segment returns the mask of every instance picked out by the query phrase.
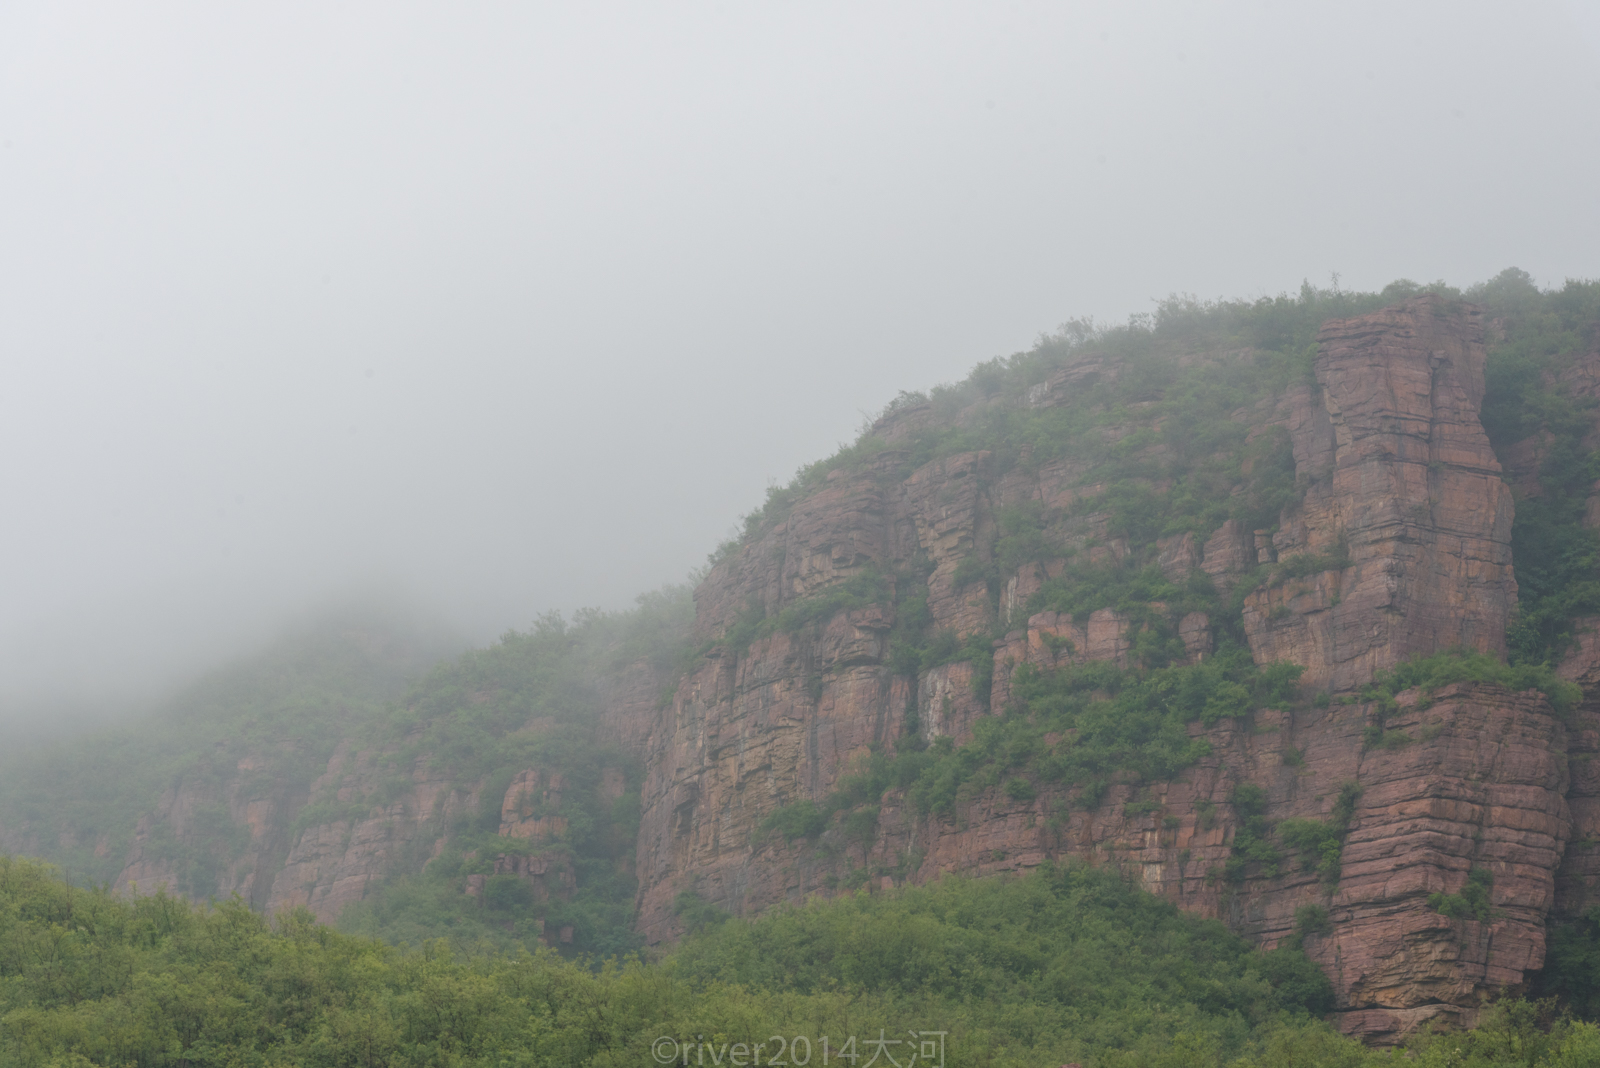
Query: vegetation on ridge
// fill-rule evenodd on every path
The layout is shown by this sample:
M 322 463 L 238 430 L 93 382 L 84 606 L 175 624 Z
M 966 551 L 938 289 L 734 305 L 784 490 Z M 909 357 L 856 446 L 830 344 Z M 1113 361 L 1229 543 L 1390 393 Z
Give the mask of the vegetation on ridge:
M 1149 434 L 1107 440 L 1104 429 L 1154 423 L 1148 405 L 1162 405 L 1160 437 L 1175 450 L 1178 464 L 1198 464 L 1194 496 L 1175 495 L 1181 506 L 1165 523 L 1198 513 L 1215 502 L 1204 484 L 1205 462 L 1217 448 L 1232 445 L 1243 429 L 1227 421 L 1232 412 L 1308 375 L 1318 330 L 1326 319 L 1363 314 L 1433 288 L 1401 280 L 1374 294 L 1303 285 L 1298 294 L 1248 300 L 1206 302 L 1175 296 L 1159 302 L 1154 312 L 1132 315 L 1126 324 L 1104 327 L 1091 320 L 1072 320 L 1027 351 L 979 363 L 964 381 L 921 392 L 903 392 L 886 407 L 880 425 L 926 409 L 907 440 L 890 445 L 877 425 L 865 429 L 855 443 L 801 469 L 788 484 L 769 488 L 764 504 L 744 517 L 742 537 L 723 544 L 711 557 L 714 563 L 787 514 L 795 502 L 821 486 L 831 471 L 855 469 L 891 450 L 898 461 L 887 476 L 898 479 L 926 462 L 964 452 L 991 450 L 997 474 L 1024 462 L 1035 465 L 1071 455 L 1105 465 L 1107 475 L 1152 440 Z M 1028 393 L 1066 364 L 1091 353 L 1118 369 L 1081 384 L 1071 404 L 1039 410 L 1028 405 Z M 1184 365 L 1176 357 L 1206 353 L 1244 358 Z M 1140 501 L 1129 501 L 1128 520 L 1135 525 L 1149 525 L 1139 512 Z M 1270 526 L 1277 509 L 1264 499 L 1254 505 Z

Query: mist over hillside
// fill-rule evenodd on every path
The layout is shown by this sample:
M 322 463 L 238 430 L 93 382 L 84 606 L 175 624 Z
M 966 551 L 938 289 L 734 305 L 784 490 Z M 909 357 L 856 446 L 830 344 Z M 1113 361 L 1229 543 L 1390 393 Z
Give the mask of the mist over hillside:
M 1593 748 L 1600 729 L 1595 463 L 1600 450 L 1600 282 L 1542 288 L 1514 267 L 1465 290 L 1398 280 L 1377 293 L 1304 285 L 1295 296 L 1212 302 L 1173 298 L 1123 326 L 1071 325 L 954 383 L 902 393 L 853 440 L 769 491 L 688 585 L 643 593 L 630 611 L 551 613 L 458 656 L 449 635 L 388 603 L 320 615 L 128 725 L 7 753 L 0 770 L 0 852 L 52 858 L 56 871 L 0 857 L 1 924 L 21 951 L 1 955 L 0 1034 L 20 1064 L 64 1050 L 169 1063 L 169 1049 L 345 1049 L 351 998 L 389 1022 L 360 1041 L 479 1060 L 518 1040 L 596 1064 L 731 1011 L 744 1027 L 836 1028 L 839 1014 L 940 1012 L 962 1058 L 999 1065 L 1076 1056 L 1098 1065 L 1220 1065 L 1381 1063 L 1365 1045 L 1405 1044 L 1424 1063 L 1566 1066 L 1592 1057 L 1600 939 Z M 146 993 L 156 968 L 177 968 L 229 993 L 196 1017 Z M 279 970 L 288 954 L 325 978 L 311 1014 L 261 1027 L 281 1014 Z M 460 1001 L 474 988 L 472 1040 L 433 1026 L 416 997 Z M 63 971 L 29 963 L 63 914 L 86 923 Z M 515 1038 L 531 982 L 550 1014 L 534 1035 Z M 249 944 L 251 967 L 228 971 L 209 947 Z M 574 1030 L 567 1013 L 606 1003 L 607 1027 Z
M 8 519 L 0 533 L 0 715 L 11 721 L 144 707 L 208 665 L 256 646 L 307 607 L 369 585 L 417 598 L 480 645 L 552 608 L 626 608 L 635 592 L 682 580 L 770 484 L 832 450 L 901 390 L 960 378 L 977 359 L 1016 352 L 1073 317 L 1118 324 L 1171 293 L 1252 297 L 1329 284 L 1372 291 L 1399 277 L 1464 285 L 1517 263 L 1545 287 L 1591 273 L 1600 220 L 1588 183 L 1600 160 L 1587 116 L 1600 109 L 1590 5 L 1457 3 L 1194 6 L 1174 1 L 1145 4 L 819 4 L 797 11 L 700 6 L 441 11 L 283 3 L 203 16 L 164 3 L 130 9 L 22 1 L 0 13 L 0 471 Z
M 804 1063 L 1096 1068 L 1586 1068 L 1600 1062 L 1600 86 L 1600 5 L 1580 0 L 923 2 L 769 4 L 215 5 L 18 0 L 0 5 L 0 1068 L 199 1068 Z

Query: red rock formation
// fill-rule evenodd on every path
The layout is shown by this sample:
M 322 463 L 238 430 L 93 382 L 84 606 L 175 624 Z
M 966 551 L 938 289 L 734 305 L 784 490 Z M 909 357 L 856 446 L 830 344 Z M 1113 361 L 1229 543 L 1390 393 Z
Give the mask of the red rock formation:
M 409 857 L 416 867 L 437 855 L 445 841 L 445 828 L 452 817 L 476 810 L 481 783 L 455 783 L 448 774 L 431 768 L 426 757 L 416 757 L 410 772 L 411 787 L 386 804 L 373 804 L 364 815 L 351 815 L 304 829 L 297 837 L 282 868 L 275 875 L 266 907 L 269 912 L 305 906 L 324 922 L 333 922 L 348 905 L 362 900 L 369 888 L 399 869 Z M 341 804 L 358 804 L 358 799 L 379 794 L 385 777 L 373 752 L 351 752 L 349 745 L 340 745 L 323 776 L 310 787 L 312 798 L 333 794 Z
M 503 837 L 540 841 L 560 835 L 566 831 L 567 819 L 555 813 L 561 802 L 561 792 L 565 787 L 564 776 L 559 772 L 545 774 L 536 768 L 528 768 L 514 777 L 506 791 L 501 806 L 501 820 L 498 832 Z
M 1591 617 L 1578 622 L 1576 643 L 1558 668 L 1558 674 L 1583 686 L 1587 697 L 1571 718 L 1567 751 L 1570 785 L 1567 796 L 1572 825 L 1572 843 L 1564 855 L 1557 876 L 1557 892 L 1554 914 L 1559 919 L 1577 918 L 1600 903 L 1600 699 L 1600 618 Z
M 1258 591 L 1246 600 L 1244 622 L 1257 661 L 1286 660 L 1305 665 L 1308 685 L 1337 692 L 1359 687 L 1378 671 L 1409 657 L 1455 646 L 1503 654 L 1505 625 L 1516 598 L 1510 551 L 1512 500 L 1477 415 L 1485 391 L 1482 315 L 1474 305 L 1452 306 L 1430 294 L 1361 318 L 1329 321 L 1321 330 L 1315 369 L 1321 404 L 1304 389 L 1288 397 L 1297 475 L 1311 482 L 1302 505 L 1286 515 L 1271 543 L 1276 559 L 1346 558 L 1349 562 Z
M 274 876 L 281 866 L 289 846 L 287 828 L 293 810 L 302 802 L 284 783 L 255 776 L 262 764 L 249 756 L 237 761 L 237 773 L 219 785 L 209 779 L 178 782 L 165 790 L 154 811 L 139 818 L 125 865 L 112 886 L 118 891 L 192 893 L 199 897 L 239 895 L 256 907 L 265 907 Z M 232 854 L 216 840 L 222 818 L 248 835 Z
M 892 791 L 883 797 L 875 838 L 850 840 L 837 826 L 817 845 L 757 833 L 765 817 L 792 800 L 821 800 L 875 748 L 892 752 L 911 707 L 922 737 L 969 738 L 977 719 L 1008 704 L 1010 677 L 1025 662 L 1046 670 L 1089 660 L 1129 661 L 1131 619 L 1107 608 L 1081 619 L 1041 612 L 997 642 L 989 703 L 974 694 L 966 662 L 895 676 L 877 639 L 895 620 L 890 604 L 838 617 L 824 627 L 714 651 L 655 720 L 647 765 L 639 846 L 640 928 L 653 941 L 674 935 L 673 899 L 686 889 L 739 913 L 851 885 L 924 881 L 945 872 L 1012 872 L 1064 857 L 1116 864 L 1141 883 L 1270 946 L 1294 932 L 1297 907 L 1322 904 L 1332 927 L 1305 944 L 1334 980 L 1343 1028 L 1385 1042 L 1432 1018 L 1468 1020 L 1479 1002 L 1542 964 L 1544 926 L 1568 834 L 1566 730 L 1539 696 L 1459 684 L 1422 703 L 1411 693 L 1386 726 L 1392 747 L 1365 744 L 1373 709 L 1341 702 L 1292 714 L 1265 712 L 1203 732 L 1213 753 L 1170 782 L 1117 784 L 1088 812 L 1046 785 L 1028 802 L 990 790 L 965 798 L 949 821 L 920 815 Z M 1479 311 L 1430 296 L 1323 328 L 1314 387 L 1298 386 L 1273 403 L 1234 413 L 1257 436 L 1286 428 L 1305 495 L 1274 530 L 1250 532 L 1231 521 L 1204 539 L 1181 534 L 1159 542 L 1156 564 L 1174 582 L 1200 569 L 1227 591 L 1263 562 L 1297 574 L 1249 593 L 1244 623 L 1257 662 L 1285 659 L 1305 665 L 1308 688 L 1348 692 L 1405 657 L 1460 646 L 1498 653 L 1515 593 L 1509 544 L 1512 501 L 1478 420 L 1484 358 Z M 752 605 L 770 615 L 871 565 L 886 573 L 924 561 L 934 624 L 964 634 L 1013 618 L 1063 561 L 1039 560 L 1000 578 L 999 595 L 957 582 L 965 558 L 989 564 L 996 509 L 1031 502 L 1050 520 L 1063 553 L 1091 563 L 1125 558 L 1130 548 L 1079 503 L 1101 492 L 1073 460 L 1018 465 L 997 476 L 987 453 L 951 457 L 897 480 L 892 449 L 870 469 L 833 472 L 824 488 L 715 569 L 696 593 L 700 635 L 715 638 Z M 1344 783 L 1360 783 L 1336 886 L 1289 857 L 1280 872 L 1248 871 L 1238 884 L 1223 877 L 1241 821 L 1228 802 L 1241 782 L 1264 787 L 1267 819 L 1329 819 Z M 1492 911 L 1483 919 L 1441 916 L 1428 897 L 1459 892 L 1476 866 L 1493 874 Z M 1042 408 L 1117 368 L 1094 356 L 1057 372 L 1025 399 Z M 1192 661 L 1212 652 L 1211 620 L 1199 613 L 1169 619 Z M 932 420 L 926 405 L 883 420 L 874 430 L 894 446 L 910 437 L 899 420 Z
M 714 645 L 664 701 L 659 676 L 641 664 L 609 679 L 603 729 L 645 766 L 637 854 L 639 929 L 653 942 L 675 935 L 674 899 L 685 890 L 744 914 L 843 887 L 1028 869 L 1058 858 L 1116 865 L 1140 884 L 1270 946 L 1293 934 L 1301 905 L 1325 907 L 1330 929 L 1305 936 L 1306 950 L 1330 972 L 1343 1028 L 1385 1042 L 1429 1019 L 1469 1020 L 1479 1002 L 1541 965 L 1546 914 L 1600 901 L 1600 850 L 1565 846 L 1600 839 L 1600 706 L 1582 711 L 1570 733 L 1538 696 L 1461 684 L 1421 701 L 1407 694 L 1385 726 L 1392 745 L 1369 745 L 1374 709 L 1345 701 L 1190 728 L 1212 751 L 1170 782 L 1115 782 L 1092 809 L 1046 783 L 1026 802 L 993 790 L 963 793 L 951 819 L 928 817 L 888 791 L 871 834 L 832 828 L 816 843 L 759 833 L 763 820 L 791 801 L 821 801 L 877 751 L 891 754 L 912 725 L 924 740 L 969 741 L 984 717 L 1008 708 L 1013 674 L 1025 663 L 1046 671 L 1095 659 L 1130 664 L 1138 619 L 1166 620 L 1191 663 L 1210 656 L 1218 638 L 1208 615 L 1151 604 L 1138 612 L 1026 613 L 1031 597 L 1068 567 L 1123 561 L 1134 551 L 1093 503 L 1104 490 L 1081 458 L 1008 461 L 982 451 L 949 456 L 910 470 L 916 430 L 946 418 L 927 404 L 901 408 L 873 428 L 885 447 L 864 464 L 840 469 L 716 563 L 696 592 L 696 639 L 711 642 L 760 618 L 768 629 L 746 643 Z M 1180 586 L 1200 571 L 1225 592 L 1260 580 L 1258 564 L 1279 564 L 1278 577 L 1247 594 L 1244 626 L 1258 663 L 1287 658 L 1305 666 L 1308 690 L 1351 691 L 1403 657 L 1459 645 L 1498 652 L 1515 590 L 1508 549 L 1512 501 L 1476 416 L 1484 389 L 1479 312 L 1425 296 L 1366 317 L 1327 323 L 1310 383 L 1231 415 L 1246 435 L 1287 435 L 1305 496 L 1273 530 L 1251 530 L 1232 519 L 1210 534 L 1162 537 L 1149 561 Z M 270 885 L 270 908 L 305 904 L 328 920 L 389 872 L 436 854 L 447 817 L 477 809 L 482 784 L 448 781 L 417 760 L 407 789 L 386 803 L 302 832 Z M 1243 820 L 1229 801 L 1245 782 L 1263 788 L 1266 820 L 1331 819 L 1345 783 L 1359 783 L 1334 884 L 1290 854 L 1276 870 L 1227 871 Z M 909 666 L 887 661 L 896 607 L 917 599 L 923 584 L 932 633 L 1006 635 L 994 648 L 991 687 L 971 659 Z M 556 831 L 560 775 L 530 767 L 500 797 L 501 833 L 534 841 Z M 1084 354 L 1012 403 L 1045 412 L 1123 373 L 1114 359 Z M 1062 554 L 998 573 L 999 516 L 1007 509 L 1033 509 Z M 349 801 L 377 795 L 377 764 L 342 747 L 311 794 Z M 535 849 L 496 857 L 494 873 L 528 879 L 538 895 L 570 891 L 571 867 Z M 883 599 L 785 630 L 774 623 L 864 579 L 882 585 Z M 1429 895 L 1459 893 L 1475 867 L 1492 873 L 1491 911 L 1481 919 L 1441 916 Z M 1153 472 L 1168 453 L 1127 424 L 1095 424 L 1087 431 Z M 1587 639 L 1567 671 L 1599 683 L 1600 638 Z M 1237 354 L 1174 357 L 1178 363 L 1248 358 Z M 622 775 L 607 773 L 605 796 L 622 796 Z M 1154 476 L 1130 482 L 1161 494 L 1169 485 Z M 282 825 L 293 804 L 254 819 Z M 464 889 L 481 895 L 489 876 L 476 875 Z M 980 419 L 990 399 L 955 417 Z

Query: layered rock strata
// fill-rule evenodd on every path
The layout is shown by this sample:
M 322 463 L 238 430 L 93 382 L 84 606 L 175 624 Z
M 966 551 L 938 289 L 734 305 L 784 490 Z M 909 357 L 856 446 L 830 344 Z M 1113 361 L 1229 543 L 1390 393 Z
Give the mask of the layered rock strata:
M 664 696 L 661 672 L 639 663 L 607 678 L 602 729 L 645 769 L 637 850 L 638 926 L 651 942 L 676 936 L 675 900 L 685 890 L 739 914 L 852 886 L 924 882 L 946 872 L 1011 873 L 1067 858 L 1117 866 L 1140 884 L 1269 946 L 1293 935 L 1308 904 L 1327 910 L 1327 924 L 1300 932 L 1307 951 L 1332 977 L 1342 1028 L 1384 1043 L 1429 1020 L 1469 1022 L 1482 999 L 1516 987 L 1542 962 L 1545 919 L 1600 902 L 1600 706 L 1587 706 L 1565 725 L 1538 695 L 1458 683 L 1431 696 L 1404 694 L 1387 720 L 1353 696 L 1375 673 L 1409 656 L 1460 647 L 1498 653 L 1516 593 L 1509 556 L 1512 497 L 1477 417 L 1483 396 L 1484 330 L 1478 309 L 1429 296 L 1323 327 L 1312 380 L 1230 415 L 1243 439 L 1291 450 L 1300 499 L 1264 530 L 1236 520 L 1136 547 L 1099 504 L 1108 487 L 1077 452 L 1038 460 L 977 450 L 915 462 L 917 435 L 951 420 L 981 423 L 1001 403 L 1049 413 L 1119 380 L 1125 368 L 1105 354 L 1080 354 L 1016 400 L 990 397 L 955 415 L 923 403 L 881 419 L 870 458 L 839 470 L 714 566 L 696 591 L 696 638 L 710 649 Z M 1221 638 L 1215 618 L 1157 603 L 1083 613 L 1029 610 L 1038 593 L 1067 572 L 1135 558 L 1180 587 L 1195 581 L 1244 598 L 1243 633 L 1258 664 L 1284 659 L 1304 666 L 1306 691 L 1334 698 L 1188 728 L 1211 752 L 1168 782 L 1116 781 L 1093 806 L 1046 782 L 1026 801 L 992 789 L 963 793 L 949 819 L 923 815 L 891 789 L 867 833 L 831 827 L 815 842 L 757 833 L 766 818 L 793 801 L 821 801 L 877 753 L 892 755 L 905 739 L 970 741 L 984 718 L 1007 709 L 1021 667 L 1047 672 L 1098 661 L 1131 667 L 1142 627 L 1163 626 L 1191 664 L 1213 655 Z M 274 910 L 302 904 L 329 920 L 392 872 L 415 870 L 444 848 L 451 819 L 498 806 L 501 832 L 530 846 L 492 859 L 493 874 L 527 880 L 536 899 L 572 891 L 571 865 L 536 844 L 560 832 L 561 770 L 528 767 L 496 798 L 485 783 L 449 781 L 420 756 L 399 777 L 344 746 L 307 796 L 337 798 L 341 813 L 290 836 L 286 829 L 308 797 L 172 791 L 161 812 L 180 837 L 204 805 L 222 805 L 253 832 L 251 850 L 220 873 L 221 885 Z M 1236 849 L 1247 822 L 1231 801 L 1244 784 L 1260 787 L 1264 821 L 1321 820 L 1339 836 L 1337 872 L 1286 849 L 1280 863 L 1239 866 Z M 1158 473 L 1173 454 L 1144 416 L 1153 401 L 1137 395 L 1122 408 L 1133 422 L 1090 420 L 1083 431 L 1135 472 L 1118 484 L 1155 495 L 1172 488 Z M 890 636 L 911 604 L 926 615 L 926 632 L 1001 634 L 991 654 L 907 667 L 892 658 Z M 1001 569 L 1004 516 L 1038 516 L 1053 552 Z M 1535 435 L 1507 460 L 1517 494 L 1536 493 L 1544 439 Z M 1444 916 L 1429 897 L 1462 893 L 1476 869 L 1489 888 L 1488 910 Z M 1600 638 L 1587 636 L 1564 671 L 1600 685 Z M 137 850 L 122 881 L 150 888 L 177 876 Z M 1228 366 L 1250 353 L 1173 354 L 1173 366 Z M 466 876 L 463 893 L 483 895 L 490 875 Z M 618 770 L 600 788 L 609 800 L 625 789 Z
M 1328 322 L 1321 331 L 1315 369 L 1317 389 L 1300 388 L 1287 397 L 1297 476 L 1309 485 L 1301 506 L 1288 511 L 1271 539 L 1270 557 L 1280 563 L 1301 562 L 1296 578 L 1252 593 L 1244 605 L 1245 627 L 1257 661 L 1286 660 L 1305 665 L 1307 684 L 1337 692 L 1354 688 L 1406 657 L 1456 647 L 1503 654 L 1505 626 L 1517 594 L 1511 559 L 1512 496 L 1477 416 L 1484 396 L 1485 351 L 1480 311 L 1473 305 L 1452 306 L 1431 294 L 1369 316 Z
M 1049 612 L 1017 617 L 1068 556 L 1091 565 L 1122 560 L 1132 551 L 1101 515 L 1082 507 L 1104 491 L 1070 458 L 997 470 L 989 453 L 956 455 L 907 472 L 898 445 L 931 413 L 915 407 L 876 427 L 888 447 L 869 466 L 833 472 L 826 485 L 715 568 L 697 592 L 698 632 L 712 639 L 754 608 L 769 616 L 861 574 L 925 575 L 933 625 L 960 633 L 1010 624 L 995 650 L 989 699 L 974 694 L 968 662 L 897 675 L 885 660 L 892 602 L 838 614 L 821 626 L 712 650 L 657 716 L 648 749 L 639 850 L 640 929 L 653 941 L 674 936 L 673 900 L 685 889 L 742 914 L 847 885 L 925 881 L 945 872 L 1014 872 L 1066 857 L 1119 865 L 1141 884 L 1270 945 L 1293 933 L 1297 907 L 1317 903 L 1329 911 L 1328 932 L 1307 936 L 1307 951 L 1330 971 L 1344 1028 L 1385 1042 L 1429 1019 L 1469 1020 L 1480 1000 L 1519 983 L 1543 962 L 1543 931 L 1570 831 L 1566 729 L 1539 696 L 1463 684 L 1423 700 L 1410 693 L 1384 729 L 1391 747 L 1369 745 L 1375 709 L 1342 701 L 1293 715 L 1265 711 L 1203 731 L 1212 754 L 1170 782 L 1116 784 L 1091 811 L 1046 784 L 1025 803 L 991 790 L 966 797 L 949 820 L 920 815 L 893 791 L 885 795 L 870 842 L 826 831 L 820 845 L 757 834 L 767 816 L 794 800 L 820 801 L 874 752 L 892 753 L 911 723 L 924 738 L 968 739 L 978 719 L 1006 708 L 1012 675 L 1024 663 L 1046 671 L 1098 659 L 1128 665 L 1139 622 L 1109 608 L 1080 619 Z M 1271 404 L 1234 413 L 1254 437 L 1278 433 L 1288 442 L 1303 495 L 1274 529 L 1248 531 L 1232 520 L 1208 535 L 1162 539 L 1156 563 L 1176 583 L 1199 571 L 1224 592 L 1249 582 L 1243 626 L 1258 664 L 1284 659 L 1304 666 L 1306 690 L 1349 694 L 1401 659 L 1455 647 L 1500 653 L 1516 590 L 1510 555 L 1511 497 L 1477 416 L 1484 392 L 1483 328 L 1479 309 L 1425 296 L 1365 317 L 1329 322 L 1320 335 L 1314 383 L 1295 387 Z M 1224 877 L 1242 821 L 1228 801 L 1243 782 L 1264 788 L 1267 820 L 1331 819 L 1345 783 L 1361 787 L 1344 835 L 1341 876 L 1331 883 L 1290 857 L 1280 872 L 1247 869 L 1236 883 Z M 999 510 L 1023 504 L 1065 518 L 1051 531 L 1063 554 L 999 576 L 999 593 L 962 581 L 964 560 L 990 562 Z M 1025 400 L 1044 408 L 1118 372 L 1115 363 L 1091 355 L 1058 371 Z M 1475 867 L 1490 873 L 1492 912 L 1453 920 L 1429 904 L 1430 895 L 1460 893 Z M 1153 606 L 1168 617 L 1191 663 L 1211 654 L 1214 621 Z M 1159 462 L 1164 445 L 1152 444 L 1141 458 Z

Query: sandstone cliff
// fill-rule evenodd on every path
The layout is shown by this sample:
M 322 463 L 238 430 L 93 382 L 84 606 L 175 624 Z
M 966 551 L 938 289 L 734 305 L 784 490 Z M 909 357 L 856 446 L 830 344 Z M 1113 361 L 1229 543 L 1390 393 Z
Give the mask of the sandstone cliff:
M 1323 328 L 1315 367 L 1316 389 L 1295 389 L 1287 398 L 1297 474 L 1309 484 L 1301 505 L 1286 511 L 1269 550 L 1274 559 L 1334 557 L 1341 566 L 1316 570 L 1297 581 L 1251 594 L 1244 606 L 1245 626 L 1258 661 L 1291 660 L 1306 665 L 1308 684 L 1341 692 L 1359 686 L 1400 659 L 1456 646 L 1503 654 L 1506 622 L 1517 595 L 1511 560 L 1512 499 L 1477 415 L 1484 396 L 1484 346 L 1480 310 L 1469 305 L 1452 310 L 1436 295 L 1362 318 L 1330 321 Z
M 1426 294 L 1363 316 L 1326 321 L 1311 361 L 1219 343 L 1132 354 L 1077 348 L 1016 390 L 981 390 L 901 403 L 859 445 L 764 513 L 698 585 L 689 660 L 633 656 L 598 673 L 593 728 L 612 754 L 584 771 L 538 755 L 494 774 L 443 758 L 420 725 L 402 741 L 343 742 L 308 788 L 252 776 L 249 755 L 230 773 L 174 783 L 138 830 L 120 885 L 183 885 L 171 839 L 197 847 L 220 812 L 235 829 L 235 848 L 213 864 L 214 885 L 272 911 L 303 904 L 330 921 L 395 876 L 461 855 L 458 893 L 478 906 L 509 877 L 539 906 L 571 897 L 578 885 L 568 821 L 578 796 L 593 814 L 639 798 L 636 843 L 623 867 L 637 878 L 636 927 L 652 943 L 677 936 L 684 893 L 739 914 L 854 888 L 1019 871 L 1071 859 L 1116 866 L 1141 885 L 1270 946 L 1295 939 L 1332 977 L 1341 1028 L 1386 1042 L 1433 1018 L 1467 1023 L 1482 1000 L 1519 987 L 1543 962 L 1546 921 L 1600 903 L 1600 705 L 1561 717 L 1540 694 L 1469 682 L 1390 696 L 1365 690 L 1376 674 L 1409 658 L 1455 648 L 1501 655 L 1518 597 L 1512 557 L 1513 500 L 1539 495 L 1549 431 L 1504 448 L 1505 474 L 1482 426 L 1486 326 L 1481 308 Z M 1214 664 L 1231 649 L 1303 668 L 1299 699 L 1189 722 L 1181 771 L 1154 777 L 1123 766 L 1096 786 L 1031 770 L 1083 743 L 1074 729 L 1044 733 L 1037 751 L 964 780 L 949 808 L 933 809 L 867 773 L 903 755 L 979 745 L 1006 716 L 1033 716 L 1021 694 L 1040 678 L 1110 666 Z M 482 682 L 439 702 L 506 707 L 506 738 L 537 738 L 553 727 Z M 1583 630 L 1562 671 L 1587 686 L 1600 685 L 1600 625 Z M 1600 351 L 1567 372 L 1561 388 L 1600 400 Z M 771 821 L 809 801 L 826 820 L 792 835 Z M 1465 901 L 1485 887 L 1486 900 L 1441 912 L 1440 895 Z M 874 796 L 829 802 L 871 780 Z M 571 925 L 556 925 L 545 940 L 573 942 Z M 1600 482 L 1588 521 L 1600 527 Z
M 1299 907 L 1325 907 L 1329 926 L 1300 936 L 1335 981 L 1342 1027 L 1381 1040 L 1435 1017 L 1468 1018 L 1480 999 L 1517 985 L 1543 962 L 1543 934 L 1570 834 L 1569 786 L 1588 804 L 1591 776 L 1569 774 L 1567 728 L 1538 694 L 1461 683 L 1432 696 L 1404 693 L 1392 714 L 1352 697 L 1375 673 L 1409 657 L 1457 647 L 1499 654 L 1516 593 L 1510 550 L 1513 501 L 1477 416 L 1484 391 L 1484 329 L 1480 309 L 1427 295 L 1367 316 L 1325 324 L 1312 375 L 1232 415 L 1245 442 L 1292 452 L 1296 494 L 1273 529 L 1227 521 L 1208 533 L 1164 536 L 1144 551 L 1173 583 L 1204 575 L 1218 590 L 1245 589 L 1241 628 L 1257 661 L 1302 664 L 1306 695 L 1326 690 L 1334 700 L 1190 726 L 1211 753 L 1170 782 L 1121 782 L 1086 809 L 1071 791 L 1040 782 L 1035 797 L 1013 797 L 994 787 L 967 796 L 949 819 L 920 812 L 896 789 L 884 794 L 870 839 L 832 828 L 815 841 L 759 833 L 767 817 L 798 800 L 821 801 L 874 753 L 894 752 L 912 722 L 923 739 L 970 739 L 977 720 L 1004 712 L 1015 672 L 1099 661 L 1128 665 L 1140 632 L 1166 625 L 1191 663 L 1204 659 L 1218 642 L 1220 621 L 1155 602 L 1139 610 L 1019 613 L 1064 569 L 1136 558 L 1141 548 L 1106 509 L 1101 468 L 1074 456 L 1001 464 L 987 451 L 950 454 L 908 469 L 901 448 L 933 414 L 911 407 L 874 428 L 884 447 L 867 461 L 832 471 L 824 485 L 714 568 L 697 593 L 699 633 L 715 639 L 755 605 L 767 618 L 865 573 L 896 576 L 878 603 L 842 610 L 816 625 L 711 649 L 656 718 L 647 759 L 638 855 L 640 928 L 654 941 L 674 935 L 674 900 L 685 890 L 738 913 L 854 885 L 1015 871 L 1070 857 L 1119 865 L 1144 885 L 1270 944 L 1293 934 Z M 1289 819 L 1343 821 L 1339 876 L 1329 880 L 1292 860 L 1230 880 L 1221 876 L 1250 820 L 1230 803 L 1243 783 L 1263 789 L 1265 827 Z M 1010 627 L 987 663 L 951 661 L 908 675 L 895 672 L 886 640 L 910 595 L 925 596 L 933 627 L 960 634 Z M 1045 517 L 1050 550 L 979 582 L 961 580 L 996 559 L 1001 516 L 1021 503 Z M 1115 360 L 1085 354 L 1055 372 L 1022 402 L 1035 409 L 1070 404 L 1121 372 Z M 1172 446 L 1133 421 L 1088 432 L 1134 443 L 1126 454 L 1152 495 L 1173 489 L 1160 472 Z M 1450 918 L 1428 903 L 1431 894 L 1460 894 L 1475 868 L 1492 878 L 1492 909 L 1479 918 Z M 1249 353 L 1177 357 L 1225 370 Z M 1562 872 L 1569 893 L 1591 875 L 1570 859 Z M 978 666 L 993 677 L 987 694 L 970 685 Z M 956 418 L 982 420 L 981 403 Z

